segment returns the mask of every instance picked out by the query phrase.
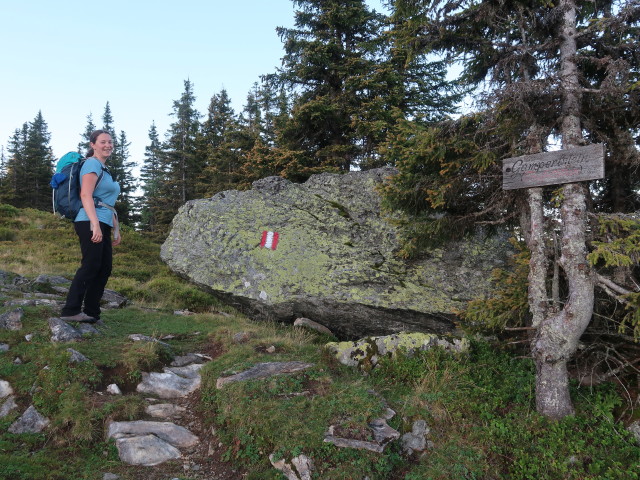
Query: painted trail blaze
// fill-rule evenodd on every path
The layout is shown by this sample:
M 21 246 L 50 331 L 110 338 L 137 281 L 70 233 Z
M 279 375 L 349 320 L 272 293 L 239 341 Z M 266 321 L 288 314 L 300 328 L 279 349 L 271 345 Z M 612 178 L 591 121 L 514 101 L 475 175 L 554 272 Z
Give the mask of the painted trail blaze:
M 272 250 L 276 250 L 279 239 L 279 233 L 270 231 L 262 231 L 262 237 L 260 245 L 261 248 L 268 248 Z

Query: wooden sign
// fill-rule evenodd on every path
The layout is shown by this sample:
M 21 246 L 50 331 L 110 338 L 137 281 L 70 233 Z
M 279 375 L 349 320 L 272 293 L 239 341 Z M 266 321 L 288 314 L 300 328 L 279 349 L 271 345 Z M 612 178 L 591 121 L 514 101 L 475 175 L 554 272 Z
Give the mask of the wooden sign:
M 593 144 L 587 146 L 523 156 L 503 160 L 503 189 L 507 190 L 557 184 L 571 183 L 602 178 L 604 177 L 604 144 Z

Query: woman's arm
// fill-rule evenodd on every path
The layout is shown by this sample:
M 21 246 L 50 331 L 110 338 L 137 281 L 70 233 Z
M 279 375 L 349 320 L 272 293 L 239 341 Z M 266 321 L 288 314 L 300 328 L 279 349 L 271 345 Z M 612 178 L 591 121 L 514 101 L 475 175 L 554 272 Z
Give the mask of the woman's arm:
M 89 219 L 92 233 L 91 239 L 94 243 L 98 243 L 102 241 L 102 233 L 96 211 L 93 195 L 98 178 L 96 173 L 91 172 L 83 175 L 82 178 L 82 185 L 80 194 L 80 198 L 84 209 Z

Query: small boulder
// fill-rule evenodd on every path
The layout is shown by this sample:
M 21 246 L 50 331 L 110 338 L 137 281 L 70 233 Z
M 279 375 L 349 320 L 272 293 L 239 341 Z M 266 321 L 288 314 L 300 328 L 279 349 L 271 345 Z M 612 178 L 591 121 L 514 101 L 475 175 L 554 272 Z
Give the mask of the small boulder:
M 401 439 L 402 448 L 404 453 L 409 456 L 415 452 L 419 453 L 425 451 L 427 448 L 428 443 L 426 438 L 430 431 L 425 420 L 416 420 L 412 426 L 412 431 L 404 434 Z
M 36 410 L 34 406 L 30 406 L 20 418 L 9 427 L 8 431 L 15 434 L 28 433 L 39 433 L 49 425 L 50 421 Z
M 4 380 L 0 380 L 0 399 L 2 399 L 9 396 L 13 394 L 14 392 L 8 381 Z
M 18 406 L 13 395 L 10 395 L 4 402 L 0 408 L 0 418 L 4 418 L 5 417 L 13 410 L 18 408 Z
M 280 362 L 258 363 L 253 367 L 243 372 L 231 376 L 218 378 L 215 386 L 219 389 L 225 385 L 234 382 L 266 378 L 277 375 L 293 373 L 304 370 L 313 366 L 314 364 L 295 361 L 290 362 Z
M 4 329 L 12 331 L 18 331 L 22 329 L 22 320 L 24 313 L 23 309 L 19 307 L 11 311 L 4 313 L 0 315 L 0 329 Z
M 106 308 L 123 308 L 128 302 L 128 298 L 124 296 L 119 293 L 112 290 L 105 289 L 101 300 L 101 304 Z
M 66 322 L 59 318 L 49 318 L 48 322 L 52 335 L 51 340 L 54 342 L 69 342 L 76 341 L 82 338 L 82 333 L 75 328 L 70 325 Z

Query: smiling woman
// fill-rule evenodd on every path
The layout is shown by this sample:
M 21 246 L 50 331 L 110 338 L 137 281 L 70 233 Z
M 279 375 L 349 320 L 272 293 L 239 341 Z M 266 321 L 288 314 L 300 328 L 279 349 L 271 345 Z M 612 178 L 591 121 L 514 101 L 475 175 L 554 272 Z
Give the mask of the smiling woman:
M 113 207 L 120 192 L 120 186 L 112 177 L 105 165 L 113 150 L 113 141 L 111 135 L 103 130 L 97 130 L 90 135 L 90 148 L 87 155 L 87 159 L 82 166 L 80 176 L 82 207 L 75 218 L 74 226 L 80 242 L 82 257 L 82 262 L 73 279 L 61 316 L 62 320 L 94 323 L 100 319 L 100 302 L 107 282 L 112 270 L 112 247 L 119 245 L 121 240 L 119 232 L 117 216 Z M 114 241 L 110 239 L 112 228 L 114 232 Z

